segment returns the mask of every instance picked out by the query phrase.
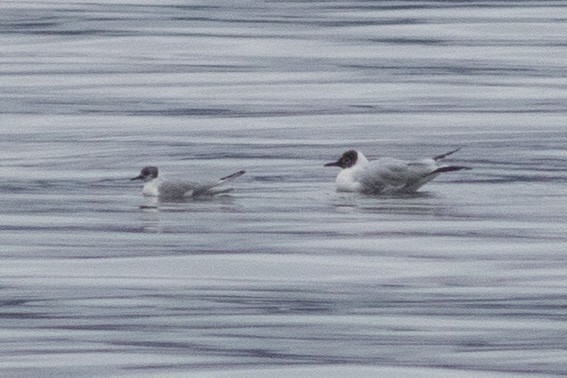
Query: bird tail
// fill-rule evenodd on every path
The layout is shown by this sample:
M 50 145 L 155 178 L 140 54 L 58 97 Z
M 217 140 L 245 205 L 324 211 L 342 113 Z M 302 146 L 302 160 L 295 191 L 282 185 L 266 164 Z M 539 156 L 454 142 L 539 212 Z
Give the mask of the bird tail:
M 219 178 L 219 183 L 224 183 L 236 178 L 244 174 L 246 170 L 242 170 L 237 172 L 221 178 L 220 180 Z
M 438 155 L 433 157 L 434 162 L 435 161 L 439 161 L 444 159 L 450 155 L 457 152 L 463 148 L 461 147 L 460 147 L 456 149 L 443 154 Z
M 472 168 L 464 166 L 445 166 L 443 167 L 437 168 L 437 169 L 430 173 L 430 175 L 446 172 L 458 171 L 463 170 L 471 170 Z

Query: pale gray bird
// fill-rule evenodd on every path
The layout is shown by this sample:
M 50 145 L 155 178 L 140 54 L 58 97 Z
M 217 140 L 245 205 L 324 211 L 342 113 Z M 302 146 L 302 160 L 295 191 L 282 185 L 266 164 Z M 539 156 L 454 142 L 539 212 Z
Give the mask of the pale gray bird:
M 139 175 L 130 180 L 143 180 L 145 183 L 143 189 L 143 194 L 147 196 L 152 196 L 167 200 L 183 199 L 184 198 L 210 195 L 209 196 L 227 193 L 234 189 L 230 187 L 223 187 L 222 185 L 244 174 L 245 170 L 242 170 L 217 180 L 205 182 L 195 182 L 176 180 L 161 180 L 158 176 L 158 168 L 154 166 L 146 166 L 141 171 Z
M 376 194 L 384 192 L 394 192 L 411 193 L 416 191 L 422 186 L 436 177 L 441 173 L 455 171 L 472 169 L 464 166 L 440 165 L 441 160 L 461 149 L 451 151 L 434 157 L 416 161 L 407 161 L 386 157 L 370 161 L 359 151 L 351 150 L 344 153 L 338 161 L 326 164 L 326 167 L 334 166 L 342 168 L 336 179 L 337 191 L 366 193 L 371 194 Z

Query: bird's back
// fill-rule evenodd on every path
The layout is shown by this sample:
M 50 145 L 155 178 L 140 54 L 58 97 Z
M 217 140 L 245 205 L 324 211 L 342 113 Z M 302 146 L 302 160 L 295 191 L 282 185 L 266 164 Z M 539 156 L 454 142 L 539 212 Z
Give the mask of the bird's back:
M 387 190 L 397 190 L 409 187 L 422 180 L 437 168 L 435 162 L 430 159 L 419 161 L 408 161 L 391 158 L 382 158 L 368 162 L 359 173 L 359 177 L 364 191 L 369 192 L 378 193 Z
M 225 181 L 213 180 L 202 182 L 195 182 L 179 180 L 168 180 L 162 182 L 159 186 L 159 197 L 163 199 L 179 199 L 186 197 L 205 195 L 213 195 L 228 192 L 232 190 L 232 188 L 218 188 Z
M 186 196 L 191 196 L 199 184 L 193 182 L 177 180 L 168 180 L 160 183 L 159 188 L 159 196 L 162 198 L 167 199 L 182 198 Z

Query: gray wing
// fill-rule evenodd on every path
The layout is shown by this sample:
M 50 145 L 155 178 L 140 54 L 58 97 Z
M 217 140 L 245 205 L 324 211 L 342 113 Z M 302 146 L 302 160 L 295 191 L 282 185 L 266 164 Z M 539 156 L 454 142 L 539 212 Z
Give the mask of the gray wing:
M 372 192 L 379 192 L 388 189 L 399 189 L 412 188 L 431 174 L 437 167 L 434 160 L 430 159 L 419 161 L 407 161 L 390 158 L 383 158 L 369 162 L 367 168 L 360 173 L 360 181 L 366 190 Z
M 206 181 L 202 182 L 176 181 L 165 181 L 161 183 L 159 189 L 160 197 L 166 199 L 171 199 L 203 195 L 212 195 L 226 193 L 232 191 L 233 189 L 229 187 L 220 187 L 225 183 L 230 181 L 244 174 L 246 171 L 240 171 L 217 180 Z
M 182 198 L 186 196 L 191 196 L 200 185 L 199 183 L 183 181 L 165 181 L 159 184 L 159 196 L 163 198 L 168 198 L 172 199 L 177 198 Z

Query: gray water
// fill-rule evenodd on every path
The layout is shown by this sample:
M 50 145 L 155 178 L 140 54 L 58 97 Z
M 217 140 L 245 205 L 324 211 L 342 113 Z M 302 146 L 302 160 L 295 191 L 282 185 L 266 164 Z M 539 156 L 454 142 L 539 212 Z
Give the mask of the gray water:
M 65 376 L 394 376 L 398 377 L 560 375 L 567 373 L 567 116 L 567 3 L 560 1 L 159 1 L 3 1 L 0 5 L 0 376 Z M 475 169 L 443 175 L 412 196 L 373 196 L 335 193 L 336 170 L 322 167 L 351 147 L 373 157 L 423 158 L 461 147 L 448 161 Z M 148 164 L 157 165 L 167 178 L 216 178 L 246 168 L 230 196 L 149 206 L 139 184 L 128 180 Z

